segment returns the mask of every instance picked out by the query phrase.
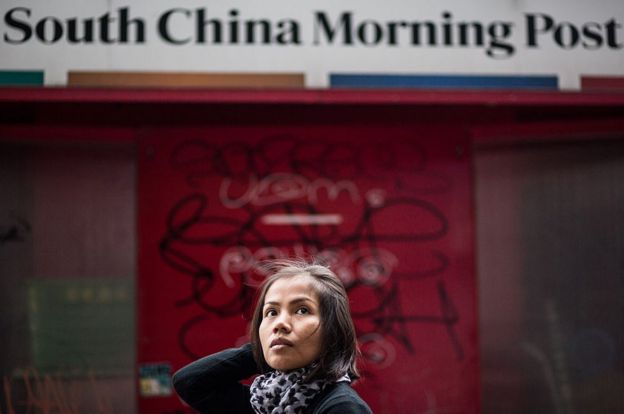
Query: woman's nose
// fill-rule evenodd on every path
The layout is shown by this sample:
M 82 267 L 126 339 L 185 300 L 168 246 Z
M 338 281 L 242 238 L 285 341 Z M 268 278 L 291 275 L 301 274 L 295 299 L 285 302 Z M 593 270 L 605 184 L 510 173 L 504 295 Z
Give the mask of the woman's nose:
M 284 332 L 290 332 L 291 328 L 291 327 L 288 315 L 283 314 L 278 317 L 278 318 L 275 322 L 275 324 L 273 328 L 273 332 L 276 333 L 281 331 Z

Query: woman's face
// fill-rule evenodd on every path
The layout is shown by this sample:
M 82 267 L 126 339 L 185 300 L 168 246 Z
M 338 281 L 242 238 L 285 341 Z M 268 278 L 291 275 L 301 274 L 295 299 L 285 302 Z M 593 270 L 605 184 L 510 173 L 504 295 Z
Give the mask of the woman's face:
M 321 322 L 318 296 L 313 286 L 313 279 L 307 275 L 297 275 L 276 280 L 270 287 L 266 294 L 263 307 L 263 317 L 259 329 L 259 335 L 264 357 L 270 367 L 282 371 L 287 371 L 303 367 L 315 361 L 320 354 L 321 346 Z

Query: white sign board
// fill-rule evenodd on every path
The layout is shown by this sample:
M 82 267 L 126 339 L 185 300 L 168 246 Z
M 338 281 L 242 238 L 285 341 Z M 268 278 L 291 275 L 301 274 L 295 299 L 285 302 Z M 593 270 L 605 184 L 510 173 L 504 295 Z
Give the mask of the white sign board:
M 65 85 L 68 71 L 131 71 L 221 73 L 304 73 L 307 87 L 328 87 L 330 74 L 342 73 L 454 75 L 552 75 L 558 77 L 561 89 L 578 89 L 581 76 L 624 76 L 624 2 L 620 0 L 474 0 L 470 1 L 432 0 L 255 0 L 137 0 L 133 1 L 107 0 L 3 0 L 0 6 L 0 70 L 44 70 L 47 85 Z

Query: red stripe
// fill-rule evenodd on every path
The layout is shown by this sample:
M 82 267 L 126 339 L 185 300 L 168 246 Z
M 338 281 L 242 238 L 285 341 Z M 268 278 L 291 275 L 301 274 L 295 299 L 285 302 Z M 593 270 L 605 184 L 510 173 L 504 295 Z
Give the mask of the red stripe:
M 584 91 L 624 91 L 624 77 L 605 77 L 583 76 L 581 79 L 581 89 Z

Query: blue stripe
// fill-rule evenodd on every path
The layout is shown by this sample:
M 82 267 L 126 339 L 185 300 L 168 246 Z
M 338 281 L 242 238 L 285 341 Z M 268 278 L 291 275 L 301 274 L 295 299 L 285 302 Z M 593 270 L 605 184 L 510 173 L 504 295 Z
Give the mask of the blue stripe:
M 492 89 L 535 89 L 558 90 L 558 78 L 554 76 L 520 76 L 498 75 L 479 76 L 475 75 L 390 75 L 368 74 L 330 74 L 330 87 L 335 88 L 425 88 Z

